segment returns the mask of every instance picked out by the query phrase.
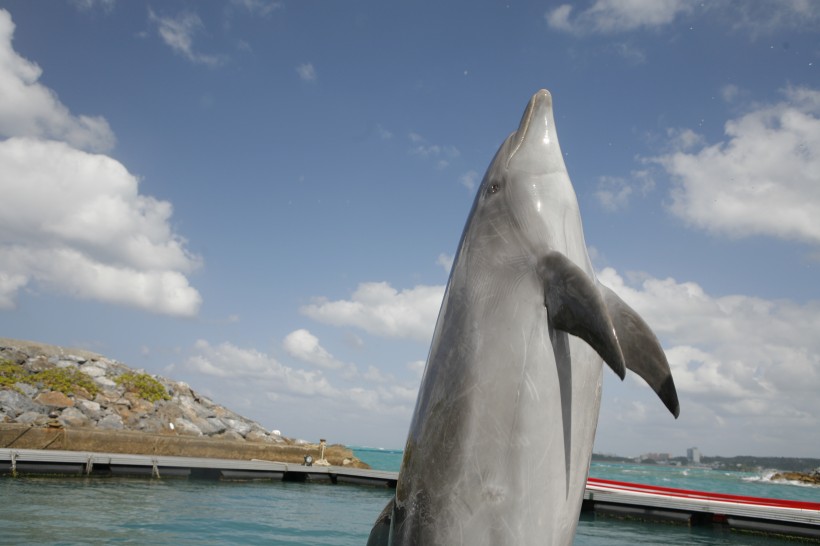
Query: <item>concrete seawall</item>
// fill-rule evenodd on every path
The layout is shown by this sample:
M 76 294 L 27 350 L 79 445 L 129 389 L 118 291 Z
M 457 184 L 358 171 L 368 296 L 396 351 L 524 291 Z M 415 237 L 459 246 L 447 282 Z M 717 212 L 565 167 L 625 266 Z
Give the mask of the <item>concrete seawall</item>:
M 130 431 L 103 431 L 90 429 L 52 428 L 42 428 L 16 424 L 0 424 L 0 448 L 74 451 L 148 455 L 246 460 L 259 459 L 301 464 L 307 454 L 315 460 L 320 459 L 320 446 L 315 444 L 278 444 L 197 437 L 188 437 L 169 434 L 153 434 Z M 348 448 L 340 445 L 330 445 L 325 448 L 324 455 L 331 465 L 355 468 L 370 468 L 356 458 Z

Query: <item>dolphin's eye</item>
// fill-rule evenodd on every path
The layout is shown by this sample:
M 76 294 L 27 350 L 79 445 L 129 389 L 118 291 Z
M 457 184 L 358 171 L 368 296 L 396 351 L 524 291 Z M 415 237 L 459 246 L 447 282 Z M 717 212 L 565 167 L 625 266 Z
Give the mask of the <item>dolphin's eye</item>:
M 497 193 L 501 189 L 501 185 L 498 183 L 492 183 L 488 189 L 488 193 L 491 194 Z

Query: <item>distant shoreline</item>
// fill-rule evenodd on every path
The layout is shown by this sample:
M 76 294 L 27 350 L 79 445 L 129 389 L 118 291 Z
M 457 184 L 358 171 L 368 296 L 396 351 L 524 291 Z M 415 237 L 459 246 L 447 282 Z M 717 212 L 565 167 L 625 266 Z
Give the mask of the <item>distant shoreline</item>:
M 592 461 L 631 464 L 679 466 L 701 468 L 709 468 L 717 470 L 748 472 L 761 472 L 765 470 L 770 470 L 782 472 L 793 472 L 810 474 L 820 467 L 820 459 L 808 458 L 741 456 L 726 457 L 712 456 L 702 456 L 699 464 L 693 464 L 684 457 L 677 457 L 661 461 L 632 458 L 614 455 L 605 455 L 593 453 Z

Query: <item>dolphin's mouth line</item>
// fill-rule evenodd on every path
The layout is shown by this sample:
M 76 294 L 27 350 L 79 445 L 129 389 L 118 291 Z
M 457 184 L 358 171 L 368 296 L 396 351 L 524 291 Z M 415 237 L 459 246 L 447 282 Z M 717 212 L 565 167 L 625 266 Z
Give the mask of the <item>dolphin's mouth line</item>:
M 506 162 L 505 167 L 509 167 L 510 162 L 524 143 L 532 121 L 534 113 L 536 112 L 540 92 L 538 92 L 528 104 L 518 128 L 510 137 L 514 136 L 516 141 L 515 146 L 509 155 Z
M 505 167 L 508 168 L 512 159 L 519 150 L 523 144 L 529 127 L 532 116 L 532 108 L 530 108 L 522 125 L 516 132 L 511 135 L 515 137 L 515 147 L 509 155 L 506 162 Z
M 510 136 L 515 138 L 515 147 L 508 156 L 505 167 L 509 168 L 509 163 L 524 143 L 535 109 L 535 101 L 531 101 L 528 105 L 518 129 Z

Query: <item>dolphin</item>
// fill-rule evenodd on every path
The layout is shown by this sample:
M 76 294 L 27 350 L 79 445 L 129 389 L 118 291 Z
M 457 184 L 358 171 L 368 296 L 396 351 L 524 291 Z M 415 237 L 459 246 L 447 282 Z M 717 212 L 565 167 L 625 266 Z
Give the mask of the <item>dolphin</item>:
M 518 129 L 504 141 L 485 174 L 463 232 L 438 317 L 407 440 L 395 495 L 374 524 L 367 545 L 569 545 L 574 539 L 589 468 L 600 405 L 603 361 L 622 379 L 629 368 L 646 381 L 676 418 L 680 408 L 668 362 L 657 338 L 642 318 L 612 291 L 597 282 L 585 244 L 578 204 L 559 146 L 549 91 L 540 90 L 530 99 Z

